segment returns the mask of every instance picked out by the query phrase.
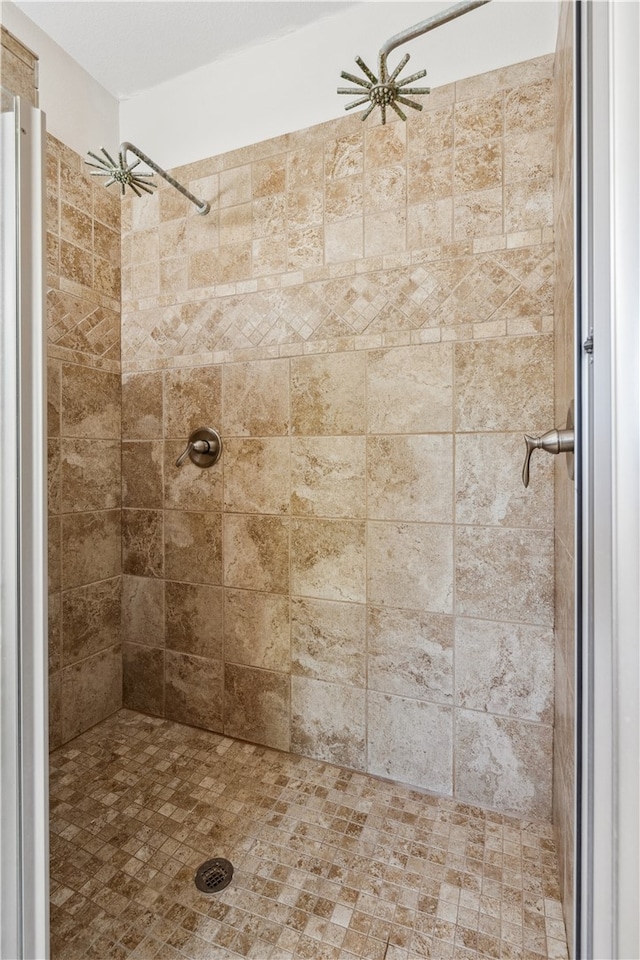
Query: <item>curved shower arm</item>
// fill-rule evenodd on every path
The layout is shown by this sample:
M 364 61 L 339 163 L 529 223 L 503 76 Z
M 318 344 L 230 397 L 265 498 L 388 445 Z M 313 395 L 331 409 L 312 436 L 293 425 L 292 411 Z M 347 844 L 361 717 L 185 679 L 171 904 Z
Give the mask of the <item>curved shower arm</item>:
M 410 41 L 491 1 L 489 0 L 465 0 L 457 3 L 441 12 L 404 30 L 388 39 L 380 49 L 378 57 L 380 83 L 385 83 L 389 78 L 387 67 L 387 58 L 390 52 L 406 42 Z
M 177 181 L 166 171 L 158 165 L 133 144 L 129 142 L 122 142 L 119 148 L 121 163 L 126 164 L 126 152 L 134 153 L 138 158 L 195 205 L 199 214 L 204 215 L 210 211 L 210 204 L 206 201 L 201 200 L 197 198 Z

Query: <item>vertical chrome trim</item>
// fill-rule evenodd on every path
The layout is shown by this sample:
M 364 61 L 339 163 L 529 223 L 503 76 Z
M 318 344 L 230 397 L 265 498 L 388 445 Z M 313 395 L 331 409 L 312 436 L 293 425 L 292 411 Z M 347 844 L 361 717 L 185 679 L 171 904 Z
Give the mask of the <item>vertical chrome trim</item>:
M 43 268 L 44 258 L 44 118 L 41 112 L 16 98 L 15 115 L 2 119 L 2 337 L 2 410 L 0 414 L 0 491 L 2 514 L 0 532 L 2 609 L 0 623 L 2 627 L 2 782 L 0 800 L 2 805 L 1 910 L 0 952 L 2 960 L 45 959 L 49 956 L 48 915 L 47 610 L 46 565 L 46 474 L 44 312 Z
M 584 496 L 583 501 L 583 624 L 584 630 L 581 867 L 581 925 L 580 958 L 636 958 L 640 955 L 638 825 L 640 815 L 638 698 L 639 694 L 638 636 L 640 631 L 640 491 L 637 483 L 640 467 L 640 361 L 638 263 L 640 257 L 638 177 L 640 154 L 638 135 L 638 52 L 640 45 L 640 18 L 637 4 L 606 2 L 581 4 L 582 48 L 582 206 L 583 224 L 581 258 L 582 343 L 593 337 L 592 353 L 582 350 L 584 428 L 583 433 Z
M 0 294 L 2 307 L 0 329 L 0 741 L 0 759 L 2 770 L 0 781 L 0 957 L 4 960 L 22 956 L 21 879 L 20 757 L 19 610 L 19 588 L 18 545 L 19 541 L 18 452 L 18 296 L 17 273 L 18 254 L 17 197 L 17 158 L 16 133 L 19 128 L 16 112 L 0 114 L 0 178 L 1 200 L 0 233 Z
M 45 256 L 44 182 L 45 125 L 43 112 L 20 102 L 19 168 L 20 172 L 19 209 L 20 236 L 19 261 L 19 347 L 20 407 L 19 466 L 20 500 L 21 710 L 22 852 L 23 948 L 25 958 L 49 956 L 48 783 L 48 679 L 47 492 L 46 367 L 44 269 Z

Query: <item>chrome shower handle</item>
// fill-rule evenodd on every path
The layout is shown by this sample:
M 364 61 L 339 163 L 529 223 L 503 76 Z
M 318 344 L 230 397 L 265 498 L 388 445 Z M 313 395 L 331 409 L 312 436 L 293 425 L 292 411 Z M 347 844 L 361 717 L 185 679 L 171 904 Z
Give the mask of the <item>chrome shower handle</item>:
M 524 435 L 526 451 L 522 474 L 523 483 L 525 488 L 529 486 L 530 472 L 530 462 L 532 454 L 536 449 L 542 449 L 549 453 L 556 455 L 560 453 L 574 453 L 574 428 L 559 429 L 555 428 L 538 437 L 533 437 L 529 435 Z
M 176 466 L 180 467 L 191 454 L 192 452 L 205 453 L 210 453 L 210 442 L 203 440 L 194 442 L 188 441 L 186 448 L 176 461 Z
M 222 452 L 222 440 L 217 430 L 205 426 L 191 432 L 185 449 L 175 462 L 176 467 L 181 467 L 188 457 L 197 467 L 206 468 L 212 466 L 219 460 Z

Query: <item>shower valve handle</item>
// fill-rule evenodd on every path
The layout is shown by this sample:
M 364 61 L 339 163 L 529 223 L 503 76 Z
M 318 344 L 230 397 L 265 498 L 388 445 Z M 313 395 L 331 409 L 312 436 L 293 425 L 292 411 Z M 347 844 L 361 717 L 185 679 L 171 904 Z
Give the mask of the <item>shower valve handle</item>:
M 538 437 L 533 437 L 529 435 L 524 435 L 526 451 L 522 474 L 523 484 L 528 487 L 530 478 L 529 473 L 531 456 L 535 449 L 542 449 L 549 453 L 556 455 L 560 453 L 574 453 L 574 429 L 569 429 L 553 429 Z
M 181 467 L 188 457 L 197 466 L 203 468 L 209 467 L 216 463 L 222 454 L 222 440 L 218 431 L 212 428 L 202 427 L 193 431 L 190 435 L 185 449 L 176 461 L 176 467 Z

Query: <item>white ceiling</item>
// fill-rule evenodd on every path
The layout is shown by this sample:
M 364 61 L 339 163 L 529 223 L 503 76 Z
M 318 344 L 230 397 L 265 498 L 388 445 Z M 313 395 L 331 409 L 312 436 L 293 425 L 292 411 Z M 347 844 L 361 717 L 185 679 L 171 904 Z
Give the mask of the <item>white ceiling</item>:
M 258 2 L 219 2 L 212 0 L 76 0 L 14 0 L 17 6 L 116 98 L 124 99 L 238 51 L 282 36 L 313 22 L 341 12 L 354 4 L 350 2 L 337 2 L 262 0 Z

